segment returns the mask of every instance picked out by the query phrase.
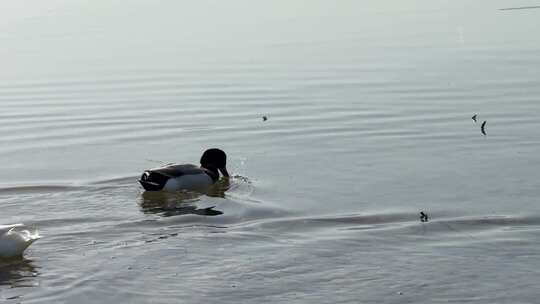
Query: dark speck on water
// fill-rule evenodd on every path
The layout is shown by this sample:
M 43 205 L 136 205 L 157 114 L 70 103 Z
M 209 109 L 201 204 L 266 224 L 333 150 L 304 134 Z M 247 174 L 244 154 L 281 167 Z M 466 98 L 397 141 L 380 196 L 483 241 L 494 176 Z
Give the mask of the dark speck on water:
M 420 218 L 421 222 L 428 222 L 429 219 L 427 214 L 422 211 L 420 213 Z

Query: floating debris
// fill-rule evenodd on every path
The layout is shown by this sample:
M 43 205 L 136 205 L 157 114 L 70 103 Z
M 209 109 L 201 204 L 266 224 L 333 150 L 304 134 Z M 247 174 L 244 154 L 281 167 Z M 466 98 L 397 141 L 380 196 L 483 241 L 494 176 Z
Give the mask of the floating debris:
M 485 128 L 487 121 L 484 121 L 481 126 L 481 131 L 483 135 L 487 135 L 485 129 Z
M 428 222 L 429 218 L 427 214 L 422 211 L 420 213 L 420 218 L 421 222 Z
M 267 121 L 268 120 L 267 116 L 264 116 L 262 117 L 263 121 Z
M 471 117 L 474 122 L 476 123 L 477 121 L 477 114 L 476 114 Z

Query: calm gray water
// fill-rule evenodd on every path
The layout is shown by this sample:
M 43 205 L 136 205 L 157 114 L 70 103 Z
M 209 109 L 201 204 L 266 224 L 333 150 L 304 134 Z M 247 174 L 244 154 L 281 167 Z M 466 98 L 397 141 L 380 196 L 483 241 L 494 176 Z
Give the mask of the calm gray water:
M 4 1 L 0 6 L 0 224 L 21 222 L 38 227 L 43 238 L 31 246 L 22 260 L 0 261 L 0 301 L 11 303 L 538 303 L 540 271 L 540 173 L 540 9 L 499 10 L 539 4 L 528 1 L 171 1 L 56 1 Z M 145 194 L 135 181 L 144 169 L 170 162 L 197 162 L 204 148 L 220 147 L 229 154 L 229 171 L 235 175 L 227 189 L 206 195 Z M 421 224 L 418 212 L 428 212 L 431 221 Z M 480 133 L 480 123 L 486 120 L 487 137 Z M 476 112 L 479 123 L 471 121 Z

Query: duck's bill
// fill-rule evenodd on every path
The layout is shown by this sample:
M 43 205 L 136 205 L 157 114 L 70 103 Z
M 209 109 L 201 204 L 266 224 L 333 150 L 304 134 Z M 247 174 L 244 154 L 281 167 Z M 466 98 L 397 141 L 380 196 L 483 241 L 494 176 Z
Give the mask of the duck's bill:
M 220 169 L 219 169 L 223 176 L 225 177 L 229 177 L 229 174 L 226 168 L 225 167 Z

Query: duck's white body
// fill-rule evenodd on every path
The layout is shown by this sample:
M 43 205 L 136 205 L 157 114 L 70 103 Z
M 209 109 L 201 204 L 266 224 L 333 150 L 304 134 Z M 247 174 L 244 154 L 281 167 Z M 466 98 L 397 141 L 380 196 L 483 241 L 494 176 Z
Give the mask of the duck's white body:
M 172 192 L 185 190 L 192 191 L 199 191 L 207 189 L 214 184 L 215 180 L 210 176 L 208 170 L 191 164 L 178 165 L 172 164 L 163 167 L 146 170 L 141 177 L 140 182 L 146 190 L 154 191 L 157 190 Z
M 0 258 L 8 258 L 22 256 L 23 252 L 35 241 L 40 238 L 37 230 L 31 231 L 25 226 L 22 224 L 14 224 L 12 225 L 0 225 Z
M 139 180 L 139 182 L 146 191 L 166 191 L 170 192 L 186 190 L 193 191 L 203 191 L 207 189 L 220 179 L 220 171 L 224 177 L 228 178 L 229 174 L 226 167 L 226 154 L 221 150 L 216 148 L 212 148 L 206 150 L 203 154 L 200 161 L 201 167 L 190 164 L 170 164 L 165 166 L 144 171 Z
M 205 190 L 214 184 L 214 182 L 210 176 L 203 172 L 196 174 L 184 175 L 179 177 L 169 178 L 163 188 L 163 191 L 173 192 L 182 190 L 197 191 Z

